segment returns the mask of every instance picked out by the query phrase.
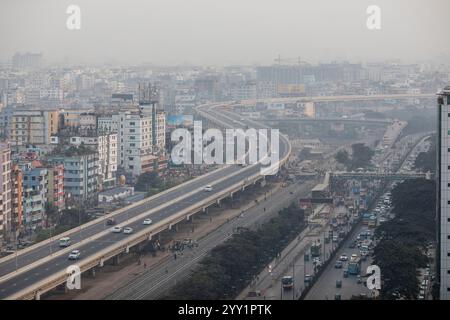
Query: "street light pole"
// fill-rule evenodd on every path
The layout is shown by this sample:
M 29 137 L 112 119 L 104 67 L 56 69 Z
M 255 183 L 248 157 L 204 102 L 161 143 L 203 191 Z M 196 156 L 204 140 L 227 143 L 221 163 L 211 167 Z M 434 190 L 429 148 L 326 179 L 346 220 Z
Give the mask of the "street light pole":
M 53 243 L 52 234 L 52 227 L 50 224 L 50 255 L 52 255 L 52 241 Z
M 281 296 L 281 300 L 283 300 L 283 290 L 282 281 L 280 281 L 280 286 Z
M 17 272 L 18 269 L 18 248 L 19 250 L 18 245 L 18 239 L 17 232 L 15 232 L 16 239 L 15 244 L 16 242 L 15 258 L 15 266 Z
M 292 296 L 292 300 L 295 300 L 295 262 L 294 260 L 292 264 L 293 280 Z

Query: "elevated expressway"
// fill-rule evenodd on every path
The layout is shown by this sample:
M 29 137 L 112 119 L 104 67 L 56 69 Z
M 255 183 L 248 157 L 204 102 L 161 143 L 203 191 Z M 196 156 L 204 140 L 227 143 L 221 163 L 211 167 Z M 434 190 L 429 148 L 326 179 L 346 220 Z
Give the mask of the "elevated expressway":
M 40 295 L 66 282 L 67 278 L 66 268 L 74 263 L 67 259 L 68 253 L 74 249 L 81 250 L 81 258 L 76 264 L 83 272 L 103 266 L 106 261 L 112 258 L 119 260 L 121 256 L 157 236 L 161 231 L 170 229 L 180 222 L 224 199 L 265 177 L 261 175 L 261 164 L 244 167 L 236 166 L 224 166 L 212 172 L 116 211 L 104 217 L 99 218 L 59 235 L 0 259 L 0 299 L 39 299 Z M 411 94 L 407 95 L 357 96 L 316 97 L 269 99 L 265 100 L 248 100 L 235 103 L 210 104 L 197 107 L 196 112 L 220 128 L 268 128 L 257 122 L 243 118 L 226 110 L 216 111 L 220 107 L 254 104 L 258 101 L 275 102 L 314 101 L 313 102 L 421 98 L 435 97 L 430 94 Z M 105 220 L 113 216 L 121 227 L 128 226 L 134 228 L 134 234 L 128 235 L 111 233 Z M 291 147 L 287 138 L 280 134 L 280 147 L 279 151 L 280 165 L 286 163 L 291 151 Z M 69 248 L 59 248 L 58 239 L 68 235 L 73 243 Z M 153 225 L 142 225 L 144 218 L 152 218 Z M 208 184 L 213 186 L 213 192 L 204 192 L 203 187 Z
M 75 263 L 82 272 L 102 267 L 106 261 L 112 258 L 118 262 L 121 256 L 136 248 L 155 237 L 162 231 L 170 229 L 183 220 L 189 220 L 191 216 L 224 199 L 265 178 L 261 173 L 260 163 L 244 167 L 233 165 L 224 166 L 214 171 L 104 216 L 82 225 L 57 236 L 21 250 L 16 253 L 0 259 L 0 299 L 39 299 L 42 294 L 66 282 L 67 278 L 66 269 Z M 266 127 L 253 121 L 243 119 L 230 112 L 225 113 L 216 111 L 216 109 L 227 104 L 211 104 L 196 107 L 197 113 L 220 128 L 240 128 L 244 127 L 262 128 Z M 279 164 L 283 165 L 287 160 L 292 149 L 286 136 L 280 135 Z M 120 233 L 112 233 L 106 224 L 106 220 L 112 217 L 116 219 L 118 225 L 123 227 L 128 226 L 133 227 L 134 233 L 127 235 Z M 68 235 L 73 243 L 69 248 L 60 248 L 58 239 Z M 68 260 L 68 253 L 75 249 L 81 250 L 81 259 L 75 262 Z M 142 225 L 144 218 L 152 218 L 152 225 Z M 202 189 L 208 184 L 213 186 L 213 192 L 206 192 Z
M 329 102 L 352 101 L 366 101 L 389 100 L 418 99 L 431 98 L 435 98 L 437 94 L 416 94 L 412 93 L 410 94 L 392 94 L 370 95 L 352 95 L 330 96 L 299 97 L 277 98 L 264 99 L 262 100 L 256 99 L 242 100 L 236 103 L 243 105 L 254 105 L 258 102 L 275 103 L 283 103 L 306 102 Z

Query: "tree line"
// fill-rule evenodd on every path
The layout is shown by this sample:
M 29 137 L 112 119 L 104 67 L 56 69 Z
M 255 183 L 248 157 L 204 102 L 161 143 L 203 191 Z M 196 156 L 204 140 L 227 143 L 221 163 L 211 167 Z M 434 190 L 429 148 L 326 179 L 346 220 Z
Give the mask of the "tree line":
M 278 212 L 277 216 L 271 219 L 255 231 L 243 228 L 224 243 L 216 247 L 205 257 L 188 277 L 171 290 L 163 299 L 211 300 L 224 299 L 233 299 L 244 289 L 249 285 L 253 278 L 263 270 L 265 266 L 299 234 L 304 227 L 304 211 L 294 204 Z
M 379 298 L 386 299 L 416 299 L 419 291 L 418 269 L 426 266 L 428 259 L 425 253 L 428 245 L 435 242 L 436 236 L 435 205 L 435 182 L 430 180 L 418 179 L 403 182 L 392 190 L 392 202 L 395 218 L 378 227 L 375 232 L 375 236 L 381 240 L 373 251 L 374 264 L 380 266 L 382 277 L 382 286 Z

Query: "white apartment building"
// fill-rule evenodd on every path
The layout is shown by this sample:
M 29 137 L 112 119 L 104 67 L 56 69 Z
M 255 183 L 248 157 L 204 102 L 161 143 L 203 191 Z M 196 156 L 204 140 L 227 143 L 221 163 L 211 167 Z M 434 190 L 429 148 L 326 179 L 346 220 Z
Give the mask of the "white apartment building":
M 111 186 L 115 185 L 118 157 L 118 133 L 106 133 L 92 137 L 71 137 L 69 143 L 76 146 L 84 145 L 90 147 L 94 151 L 98 153 L 99 170 L 100 178 L 100 184 L 104 186 Z
M 187 114 L 192 113 L 193 108 L 196 106 L 196 95 L 188 89 L 179 89 L 175 95 L 175 106 L 174 110 L 175 114 Z
M 99 134 L 104 133 L 117 133 L 119 132 L 120 120 L 120 115 L 116 114 L 111 114 L 113 115 L 99 116 L 97 119 L 97 130 Z
M 135 112 L 128 111 L 120 113 L 120 123 L 118 141 L 119 139 L 119 157 L 120 161 L 119 165 L 123 168 L 126 173 L 134 177 L 140 175 L 141 173 L 151 171 L 152 169 L 149 165 L 148 158 L 152 156 L 153 149 L 152 124 L 152 119 L 151 115 L 145 115 L 137 111 Z
M 157 111 L 156 116 L 156 124 L 154 132 L 152 133 L 156 139 L 156 145 L 155 152 L 161 153 L 165 153 L 166 133 L 166 115 L 164 111 Z
M 439 273 L 440 279 L 440 300 L 450 300 L 450 86 L 446 86 L 438 95 L 438 146 L 437 150 L 438 154 L 438 166 L 437 170 L 438 176 L 437 198 L 438 200 L 437 207 L 439 220 L 438 225 L 439 230 L 438 234 L 440 263 Z
M 11 230 L 12 195 L 11 168 L 11 151 L 9 143 L 0 143 L 0 243 L 6 237 L 7 237 Z
M 97 197 L 97 193 L 99 188 L 99 170 L 98 153 L 90 151 L 88 152 L 78 152 L 71 154 L 68 153 L 60 156 L 56 156 L 50 159 L 56 163 L 64 164 L 64 192 L 66 196 L 66 204 L 70 206 L 75 204 L 79 204 L 84 201 Z

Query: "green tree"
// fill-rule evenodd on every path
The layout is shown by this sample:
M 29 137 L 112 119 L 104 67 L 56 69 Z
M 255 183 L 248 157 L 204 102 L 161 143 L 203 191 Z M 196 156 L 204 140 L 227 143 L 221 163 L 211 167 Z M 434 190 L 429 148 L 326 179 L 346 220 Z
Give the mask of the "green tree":
M 370 161 L 374 154 L 374 151 L 369 147 L 362 143 L 357 143 L 359 144 L 353 144 L 352 147 L 352 160 L 351 169 L 363 168 L 367 167 L 370 163 Z
M 47 201 L 45 204 L 46 222 L 46 226 L 48 227 L 52 225 L 59 224 L 60 217 L 59 214 L 57 207 L 53 204 Z
M 136 192 L 137 191 L 147 192 L 152 188 L 160 188 L 162 184 L 161 180 L 158 175 L 158 173 L 153 171 L 154 172 L 147 172 L 143 173 L 139 176 L 135 185 Z
M 336 161 L 339 163 L 346 165 L 348 165 L 348 164 L 350 160 L 348 152 L 344 149 L 340 150 L 339 150 L 337 154 L 335 156 Z

